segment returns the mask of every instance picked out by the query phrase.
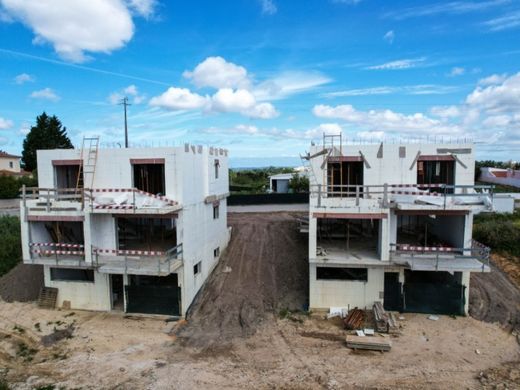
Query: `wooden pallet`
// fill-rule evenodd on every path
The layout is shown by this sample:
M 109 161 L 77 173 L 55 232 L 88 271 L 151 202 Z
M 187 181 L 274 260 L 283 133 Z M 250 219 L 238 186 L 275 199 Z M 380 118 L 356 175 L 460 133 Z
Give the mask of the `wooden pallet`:
M 44 308 L 50 308 L 54 309 L 56 305 L 57 298 L 58 292 L 58 288 L 44 287 L 42 287 L 40 291 L 39 297 L 38 300 L 38 306 Z
M 392 345 L 391 341 L 380 337 L 355 336 L 349 335 L 346 338 L 346 343 L 347 347 L 356 350 L 360 349 L 367 350 L 372 350 L 384 352 L 390 350 Z

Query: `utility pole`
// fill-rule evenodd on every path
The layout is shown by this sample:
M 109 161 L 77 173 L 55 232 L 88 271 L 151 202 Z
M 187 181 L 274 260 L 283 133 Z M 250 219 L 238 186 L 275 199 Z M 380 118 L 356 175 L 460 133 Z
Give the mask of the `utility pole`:
M 128 103 L 128 98 L 125 96 L 121 101 L 120 105 L 123 105 L 124 109 L 124 116 L 125 136 L 125 148 L 128 148 L 128 136 L 127 117 L 127 106 L 128 106 L 132 105 Z

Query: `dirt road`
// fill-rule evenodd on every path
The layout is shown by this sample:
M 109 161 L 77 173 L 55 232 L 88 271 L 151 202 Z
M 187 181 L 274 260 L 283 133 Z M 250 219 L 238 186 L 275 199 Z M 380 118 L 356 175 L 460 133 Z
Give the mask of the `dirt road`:
M 217 268 L 193 306 L 194 310 L 188 316 L 188 326 L 180 331 L 178 337 L 191 346 L 203 347 L 229 340 L 234 337 L 251 335 L 266 318 L 272 318 L 280 309 L 303 310 L 307 301 L 308 270 L 306 238 L 297 232 L 296 214 L 282 212 L 269 214 L 235 213 L 228 214 L 228 223 L 232 228 L 232 239 Z

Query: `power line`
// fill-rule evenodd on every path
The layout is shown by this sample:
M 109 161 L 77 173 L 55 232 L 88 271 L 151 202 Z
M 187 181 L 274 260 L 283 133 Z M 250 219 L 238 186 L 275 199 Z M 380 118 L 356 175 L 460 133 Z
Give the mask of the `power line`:
M 126 96 L 121 100 L 122 101 L 118 104 L 123 105 L 124 109 L 124 118 L 125 138 L 125 148 L 128 148 L 128 135 L 127 116 L 127 106 L 129 106 L 132 104 L 128 103 L 128 99 Z

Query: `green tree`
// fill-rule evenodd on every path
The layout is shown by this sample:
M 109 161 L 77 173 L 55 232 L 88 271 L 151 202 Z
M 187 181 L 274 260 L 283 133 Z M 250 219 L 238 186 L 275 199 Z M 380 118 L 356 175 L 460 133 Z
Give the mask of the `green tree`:
M 43 149 L 58 149 L 56 148 L 66 149 L 73 148 L 73 145 L 67 135 L 67 130 L 56 116 L 49 116 L 44 112 L 36 118 L 36 126 L 32 126 L 23 143 L 22 160 L 25 170 L 30 171 L 36 170 L 37 160 L 36 151 Z
M 22 256 L 21 251 L 20 226 L 19 218 L 14 216 L 0 216 L 0 276 L 2 276 L 15 266 L 20 261 Z
M 289 188 L 295 193 L 302 193 L 309 192 L 309 180 L 307 176 L 301 176 L 297 173 L 292 176 L 289 182 Z

